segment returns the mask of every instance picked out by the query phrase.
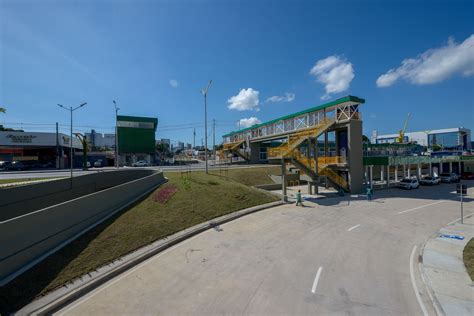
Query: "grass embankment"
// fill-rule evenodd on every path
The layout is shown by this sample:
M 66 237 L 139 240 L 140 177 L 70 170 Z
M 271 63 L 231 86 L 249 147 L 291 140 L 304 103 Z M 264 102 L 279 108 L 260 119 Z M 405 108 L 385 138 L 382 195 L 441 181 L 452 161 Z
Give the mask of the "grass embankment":
M 24 182 L 36 181 L 41 182 L 39 181 L 52 180 L 62 179 L 60 178 L 55 178 L 47 177 L 45 178 L 29 178 L 11 179 L 0 179 L 0 184 L 13 184 L 18 183 L 20 184 Z
M 463 260 L 469 275 L 472 281 L 474 281 L 474 238 L 472 238 L 467 244 L 464 249 L 463 254 Z
M 250 186 L 260 185 L 265 184 L 270 184 L 275 183 L 271 180 L 270 175 L 281 175 L 281 166 L 269 166 L 267 167 L 259 167 L 226 169 L 210 169 L 210 174 L 216 175 L 233 180 L 240 183 Z
M 277 200 L 275 196 L 255 189 L 233 180 L 237 179 L 245 183 L 266 181 L 268 168 L 264 171 L 253 169 L 241 169 L 237 172 L 229 170 L 227 176 L 207 175 L 203 172 L 193 172 L 190 176 L 178 172 L 166 174 L 170 181 L 159 188 L 148 197 L 129 210 L 114 217 L 101 224 L 37 265 L 19 277 L 0 289 L 0 313 L 10 312 L 21 307 L 38 296 L 42 295 L 145 245 L 189 227 L 238 210 Z M 265 173 L 265 180 L 251 179 Z

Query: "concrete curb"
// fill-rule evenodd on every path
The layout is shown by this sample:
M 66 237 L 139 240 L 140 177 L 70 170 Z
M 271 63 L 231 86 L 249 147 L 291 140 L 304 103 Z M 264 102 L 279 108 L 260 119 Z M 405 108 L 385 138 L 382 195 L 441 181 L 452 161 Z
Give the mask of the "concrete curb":
M 474 237 L 474 231 L 471 226 L 474 225 L 474 214 L 467 214 L 464 218 L 472 222 L 468 224 L 461 224 L 457 221 L 451 222 L 430 237 L 422 247 L 421 252 L 423 260 L 419 265 L 419 269 L 421 277 L 437 315 L 471 315 L 474 311 L 474 304 L 471 299 L 474 295 L 473 283 L 470 278 L 465 268 L 463 260 L 463 250 L 468 241 Z M 458 240 L 440 237 L 441 234 L 454 234 L 463 236 L 465 240 Z
M 187 239 L 210 229 L 252 213 L 273 207 L 285 204 L 283 201 L 276 201 L 234 212 L 194 226 L 157 241 L 141 248 L 87 274 L 32 302 L 15 313 L 19 315 L 48 315 L 57 311 L 122 273 L 168 248 L 169 248 Z

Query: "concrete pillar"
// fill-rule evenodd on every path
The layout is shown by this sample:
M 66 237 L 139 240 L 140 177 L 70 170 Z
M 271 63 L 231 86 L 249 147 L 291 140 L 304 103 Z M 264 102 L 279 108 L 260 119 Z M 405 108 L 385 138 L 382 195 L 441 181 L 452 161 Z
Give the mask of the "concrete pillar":
M 284 160 L 284 159 L 281 160 L 281 164 L 282 170 L 281 168 L 282 179 L 281 177 L 282 183 L 282 189 L 283 201 L 286 202 L 288 201 L 287 197 L 286 182 L 286 166 Z
M 395 182 L 398 182 L 398 165 L 396 165 L 395 168 L 395 177 L 394 178 Z
M 370 182 L 370 187 L 373 188 L 373 166 L 372 164 L 369 168 L 370 170 L 369 174 L 370 172 L 370 178 L 369 176 Z
M 312 189 L 313 185 L 312 182 L 308 182 L 308 194 L 310 195 L 314 194 L 312 193 Z
M 417 166 L 418 172 L 418 176 L 417 174 L 418 178 L 421 178 L 422 170 L 421 164 L 418 164 Z
M 411 165 L 409 164 L 408 163 L 407 173 L 407 177 L 410 178 Z
M 350 120 L 348 124 L 348 131 L 347 135 L 348 149 L 349 172 L 348 180 L 351 193 L 362 193 L 364 188 L 363 185 L 363 158 L 362 135 L 362 121 L 356 120 Z
M 386 178 L 386 186 L 389 187 L 390 181 L 390 167 L 391 166 L 387 165 Z
M 381 165 L 380 174 L 380 179 L 382 183 L 384 180 L 384 171 L 385 173 L 384 167 L 385 166 Z
M 458 161 L 458 175 L 461 175 L 462 174 L 462 170 L 461 161 Z
M 452 173 L 452 162 L 449 162 L 449 173 Z

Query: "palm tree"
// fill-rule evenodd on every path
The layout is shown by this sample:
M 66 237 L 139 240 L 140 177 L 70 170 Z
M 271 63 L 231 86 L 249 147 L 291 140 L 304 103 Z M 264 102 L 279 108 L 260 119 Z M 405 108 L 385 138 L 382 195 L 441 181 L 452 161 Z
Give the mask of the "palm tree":
M 6 109 L 2 107 L 0 107 L 0 113 L 6 113 Z

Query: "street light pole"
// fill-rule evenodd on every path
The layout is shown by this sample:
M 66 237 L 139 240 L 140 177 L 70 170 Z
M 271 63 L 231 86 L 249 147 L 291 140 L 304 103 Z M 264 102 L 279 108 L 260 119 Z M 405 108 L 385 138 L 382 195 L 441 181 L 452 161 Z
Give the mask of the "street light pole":
M 68 111 L 70 111 L 70 183 L 72 189 L 73 168 L 73 148 L 72 144 L 73 138 L 73 131 L 72 133 L 73 127 L 73 111 L 74 111 L 86 105 L 88 103 L 83 103 L 78 106 L 74 108 L 72 107 L 68 108 L 60 104 L 56 104 L 60 107 Z
M 207 175 L 208 173 L 208 158 L 207 131 L 207 96 L 208 90 L 212 82 L 212 80 L 210 80 L 207 87 L 200 92 L 204 95 L 205 114 L 205 169 Z
M 119 168 L 119 156 L 118 139 L 118 121 L 117 123 L 118 111 L 121 109 L 117 107 L 116 102 L 114 99 L 113 101 L 115 109 L 116 116 L 115 129 L 115 164 L 116 168 Z

